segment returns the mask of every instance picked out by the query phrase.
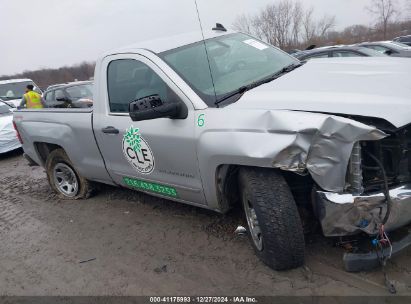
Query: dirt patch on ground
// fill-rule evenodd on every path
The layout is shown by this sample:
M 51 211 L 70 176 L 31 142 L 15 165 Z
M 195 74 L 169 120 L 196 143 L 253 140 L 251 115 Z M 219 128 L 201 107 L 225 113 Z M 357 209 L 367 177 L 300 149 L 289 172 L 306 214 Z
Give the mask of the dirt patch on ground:
M 279 273 L 265 266 L 256 258 L 246 238 L 234 235 L 233 231 L 243 221 L 240 211 L 234 211 L 224 215 L 156 198 L 133 191 L 106 186 L 102 187 L 96 196 L 84 201 L 62 201 L 48 186 L 43 167 L 29 167 L 19 152 L 0 155 L 0 295 L 240 295 L 387 295 L 382 274 L 379 270 L 366 273 L 352 274 L 344 271 L 341 262 L 342 250 L 332 246 L 330 241 L 316 234 L 307 237 L 307 260 L 304 268 Z M 411 295 L 411 249 L 389 262 L 387 269 L 391 279 L 395 281 L 399 295 Z

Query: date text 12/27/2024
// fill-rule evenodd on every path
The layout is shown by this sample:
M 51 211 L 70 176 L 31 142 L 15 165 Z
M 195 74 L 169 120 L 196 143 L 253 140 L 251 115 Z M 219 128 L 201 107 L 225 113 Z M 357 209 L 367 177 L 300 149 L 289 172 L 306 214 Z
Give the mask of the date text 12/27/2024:
M 230 297 L 218 296 L 220 297 L 204 296 L 188 297 L 182 296 L 176 296 L 170 297 L 164 296 L 166 297 L 150 297 L 150 303 L 258 303 L 258 300 L 254 297 L 234 296 Z

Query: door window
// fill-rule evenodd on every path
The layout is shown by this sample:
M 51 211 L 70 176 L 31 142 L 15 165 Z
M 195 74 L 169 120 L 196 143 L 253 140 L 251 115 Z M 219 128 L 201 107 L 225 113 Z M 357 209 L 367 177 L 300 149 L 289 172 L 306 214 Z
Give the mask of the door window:
M 177 102 L 178 98 L 176 94 L 169 87 L 149 66 L 139 61 L 132 59 L 119 59 L 111 62 L 108 67 L 107 77 L 110 111 L 117 113 L 128 113 L 129 103 L 135 100 L 152 95 L 159 95 L 163 103 L 168 102 Z
M 314 54 L 310 56 L 309 56 L 302 60 L 308 60 L 320 58 L 328 58 L 329 56 L 328 52 L 323 53 Z
M 390 49 L 382 46 L 376 45 L 368 45 L 370 46 L 365 46 L 367 47 L 375 50 L 379 52 L 384 53 Z
M 65 95 L 63 91 L 61 90 L 56 90 L 55 93 L 55 100 L 61 99 L 65 98 Z
M 46 107 L 51 108 L 56 106 L 56 103 L 54 97 L 54 91 L 50 91 L 46 93 L 45 92 L 44 98 L 44 102 L 45 100 Z
M 69 87 L 66 90 L 67 93 L 72 101 L 75 101 L 84 98 L 91 99 L 92 97 L 92 85 L 90 84 L 84 84 L 86 85 L 81 85 Z
M 357 53 L 349 51 L 334 51 L 333 53 L 333 57 L 361 57 L 361 55 Z
M 50 91 L 52 92 L 49 92 L 45 94 L 45 98 L 44 98 L 46 102 L 52 102 L 53 100 L 54 91 Z

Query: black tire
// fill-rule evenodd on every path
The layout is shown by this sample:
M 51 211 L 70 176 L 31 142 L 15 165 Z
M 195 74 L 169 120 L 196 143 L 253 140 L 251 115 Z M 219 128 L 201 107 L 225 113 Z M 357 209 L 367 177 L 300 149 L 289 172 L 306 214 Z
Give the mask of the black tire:
M 45 166 L 49 183 L 52 189 L 62 197 L 61 198 L 74 200 L 79 199 L 86 199 L 90 197 L 93 193 L 95 189 L 93 183 L 89 181 L 80 175 L 74 167 L 67 155 L 63 149 L 56 149 L 51 152 L 47 158 Z M 77 186 L 76 190 L 69 195 L 60 190 L 55 177 L 55 171 L 56 166 L 66 166 L 70 168 L 75 175 Z
M 305 244 L 303 230 L 301 221 L 296 204 L 287 183 L 281 174 L 277 173 L 274 169 L 256 168 L 241 168 L 239 174 L 239 181 L 241 189 L 241 199 L 247 219 L 247 214 L 246 207 L 252 205 L 254 211 L 250 212 L 251 208 L 248 208 L 250 214 L 256 216 L 257 221 L 252 224 L 247 220 L 248 226 L 248 235 L 252 245 L 258 257 L 266 264 L 270 267 L 276 270 L 286 270 L 299 267 L 304 264 L 305 248 Z M 260 236 L 253 238 L 251 225 L 258 226 L 255 235 Z

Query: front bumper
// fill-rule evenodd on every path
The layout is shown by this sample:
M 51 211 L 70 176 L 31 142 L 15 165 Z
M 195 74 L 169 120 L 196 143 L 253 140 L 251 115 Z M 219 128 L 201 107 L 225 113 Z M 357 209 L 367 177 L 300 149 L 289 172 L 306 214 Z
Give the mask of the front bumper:
M 352 235 L 364 232 L 370 235 L 377 234 L 379 225 L 386 214 L 387 206 L 383 192 L 373 194 L 356 196 L 351 194 L 341 194 L 330 192 L 316 191 L 316 203 L 315 210 L 321 224 L 323 232 L 325 236 L 341 236 Z M 389 218 L 387 222 L 384 226 L 386 231 L 391 231 L 411 223 L 411 183 L 401 185 L 397 187 L 390 189 L 389 193 L 391 198 L 392 204 Z

